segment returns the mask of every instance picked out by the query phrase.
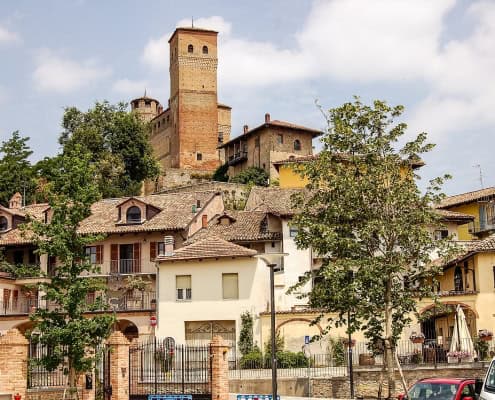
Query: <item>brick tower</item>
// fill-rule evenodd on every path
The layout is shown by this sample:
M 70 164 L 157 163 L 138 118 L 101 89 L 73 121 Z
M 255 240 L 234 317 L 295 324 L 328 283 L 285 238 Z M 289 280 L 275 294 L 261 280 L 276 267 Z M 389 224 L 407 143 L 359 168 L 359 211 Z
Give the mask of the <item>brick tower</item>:
M 194 28 L 177 28 L 169 40 L 170 50 L 170 112 L 175 124 L 176 140 L 172 140 L 171 152 L 178 155 L 171 166 L 177 168 L 191 169 L 214 170 L 220 163 L 217 147 L 219 143 L 219 110 L 217 98 L 217 32 L 209 30 Z

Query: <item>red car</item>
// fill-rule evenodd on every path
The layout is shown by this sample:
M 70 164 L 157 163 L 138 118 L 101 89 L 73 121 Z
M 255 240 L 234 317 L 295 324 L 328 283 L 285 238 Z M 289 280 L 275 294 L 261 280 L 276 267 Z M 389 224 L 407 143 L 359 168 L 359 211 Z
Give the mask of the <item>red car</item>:
M 475 393 L 475 379 L 449 378 L 427 378 L 418 381 L 409 388 L 407 395 L 402 394 L 398 396 L 399 400 L 472 400 L 478 399 Z

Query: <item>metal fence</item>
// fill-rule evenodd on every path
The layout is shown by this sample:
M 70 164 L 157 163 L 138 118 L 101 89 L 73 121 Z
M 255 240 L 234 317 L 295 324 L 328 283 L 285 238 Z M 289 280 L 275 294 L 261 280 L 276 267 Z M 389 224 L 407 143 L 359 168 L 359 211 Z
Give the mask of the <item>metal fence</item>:
M 174 340 L 153 338 L 152 339 L 139 343 L 131 348 L 129 352 L 129 367 L 130 399 L 140 399 L 150 394 L 193 394 L 197 398 L 209 398 L 211 391 L 211 359 L 209 346 L 195 346 L 175 345 Z
M 68 377 L 63 370 L 63 366 L 60 366 L 52 371 L 47 370 L 44 366 L 41 361 L 43 357 L 48 355 L 53 350 L 50 346 L 31 342 L 29 346 L 28 361 L 28 375 L 27 380 L 28 388 L 66 387 L 68 383 Z

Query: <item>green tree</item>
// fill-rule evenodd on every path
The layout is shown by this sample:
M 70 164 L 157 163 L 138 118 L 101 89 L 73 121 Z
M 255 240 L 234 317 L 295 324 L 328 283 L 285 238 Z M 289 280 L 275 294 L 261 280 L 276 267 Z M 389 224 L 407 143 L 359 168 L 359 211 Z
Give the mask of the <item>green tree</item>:
M 214 181 L 223 182 L 228 182 L 229 178 L 227 174 L 228 170 L 228 163 L 224 163 L 216 169 L 212 177 L 213 182 Z
M 239 336 L 239 341 L 238 343 L 239 349 L 242 355 L 245 355 L 249 353 L 253 350 L 254 343 L 253 342 L 253 319 L 251 313 L 247 311 L 241 314 L 241 328 Z
M 318 273 L 319 281 L 308 295 L 310 305 L 328 315 L 329 327 L 346 325 L 348 331 L 362 330 L 369 341 L 383 340 L 385 345 L 385 359 L 390 398 L 394 392 L 394 370 L 396 362 L 395 346 L 405 326 L 409 324 L 416 309 L 415 297 L 430 296 L 434 277 L 440 270 L 430 261 L 430 254 L 437 248 L 439 257 L 450 249 L 447 241 L 434 241 L 427 228 L 442 225 L 430 206 L 441 199 L 440 187 L 445 177 L 433 179 L 423 195 L 417 187 L 414 172 L 410 166 L 411 162 L 432 149 L 432 145 L 426 143 L 426 133 L 421 133 L 415 139 L 399 147 L 398 141 L 405 132 L 407 124 L 394 122 L 403 112 L 403 106 L 390 107 L 383 101 L 375 101 L 372 106 L 363 105 L 357 97 L 355 101 L 330 110 L 327 116 L 328 132 L 322 137 L 323 149 L 317 160 L 303 165 L 298 171 L 309 179 L 308 194 L 295 196 L 295 205 L 303 211 L 293 219 L 293 224 L 299 227 L 296 242 L 300 248 L 311 248 L 322 257 L 322 265 Z M 309 272 L 297 288 L 311 278 Z M 350 309 L 351 321 L 346 320 Z
M 33 198 L 36 187 L 36 183 L 34 176 L 33 169 L 28 159 L 33 153 L 28 145 L 29 137 L 21 137 L 18 131 L 14 131 L 10 139 L 3 141 L 0 147 L 0 153 L 2 156 L 0 159 L 0 175 L 2 178 L 0 181 L 0 204 L 7 206 L 10 199 L 14 193 L 19 192 L 27 197 L 23 200 L 29 203 Z
M 267 172 L 263 169 L 258 167 L 249 167 L 238 174 L 230 180 L 230 182 L 260 186 L 268 186 L 269 180 L 269 176 Z
M 58 169 L 53 169 L 54 177 L 45 187 L 45 196 L 48 200 L 51 210 L 51 219 L 48 224 L 35 220 L 28 221 L 24 229 L 32 232 L 34 242 L 40 254 L 46 254 L 57 258 L 57 266 L 49 281 L 39 284 L 39 289 L 44 293 L 43 300 L 50 304 L 49 308 L 39 308 L 30 318 L 35 322 L 37 335 L 32 335 L 32 340 L 49 346 L 51 351 L 44 355 L 40 362 L 49 370 L 53 370 L 62 364 L 69 379 L 69 385 L 73 394 L 79 375 L 93 368 L 98 354 L 89 352 L 88 349 L 96 349 L 109 334 L 114 321 L 113 314 L 99 314 L 88 318 L 84 312 L 107 309 L 100 296 L 91 306 L 86 303 L 87 294 L 104 290 L 105 286 L 99 279 L 81 276 L 87 273 L 97 273 L 98 269 L 90 263 L 85 254 L 85 247 L 102 238 L 91 235 L 81 235 L 77 233 L 78 223 L 90 215 L 90 207 L 100 196 L 95 180 L 96 168 L 91 162 L 89 153 L 82 152 L 80 146 L 74 146 L 58 157 Z
M 94 107 L 85 112 L 81 111 L 74 107 L 65 108 L 62 124 L 63 130 L 60 136 L 59 141 L 65 151 L 79 144 L 91 154 L 91 161 L 96 164 L 99 187 L 103 197 L 115 197 L 139 194 L 143 180 L 156 177 L 160 171 L 157 162 L 153 156 L 149 138 L 149 126 L 145 123 L 136 114 L 127 112 L 127 104 L 123 103 L 112 105 L 106 101 L 102 102 L 96 102 Z

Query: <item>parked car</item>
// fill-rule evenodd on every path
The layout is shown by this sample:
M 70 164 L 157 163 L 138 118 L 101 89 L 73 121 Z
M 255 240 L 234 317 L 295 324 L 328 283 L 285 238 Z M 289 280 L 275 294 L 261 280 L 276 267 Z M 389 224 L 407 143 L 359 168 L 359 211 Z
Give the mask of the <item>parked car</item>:
M 495 358 L 493 358 L 491 362 L 486 375 L 483 380 L 476 380 L 476 393 L 479 394 L 479 400 L 495 400 Z
M 398 399 L 401 400 L 476 400 L 475 385 L 475 379 L 449 378 L 426 378 L 418 381 L 410 387 L 407 393 L 399 395 Z

